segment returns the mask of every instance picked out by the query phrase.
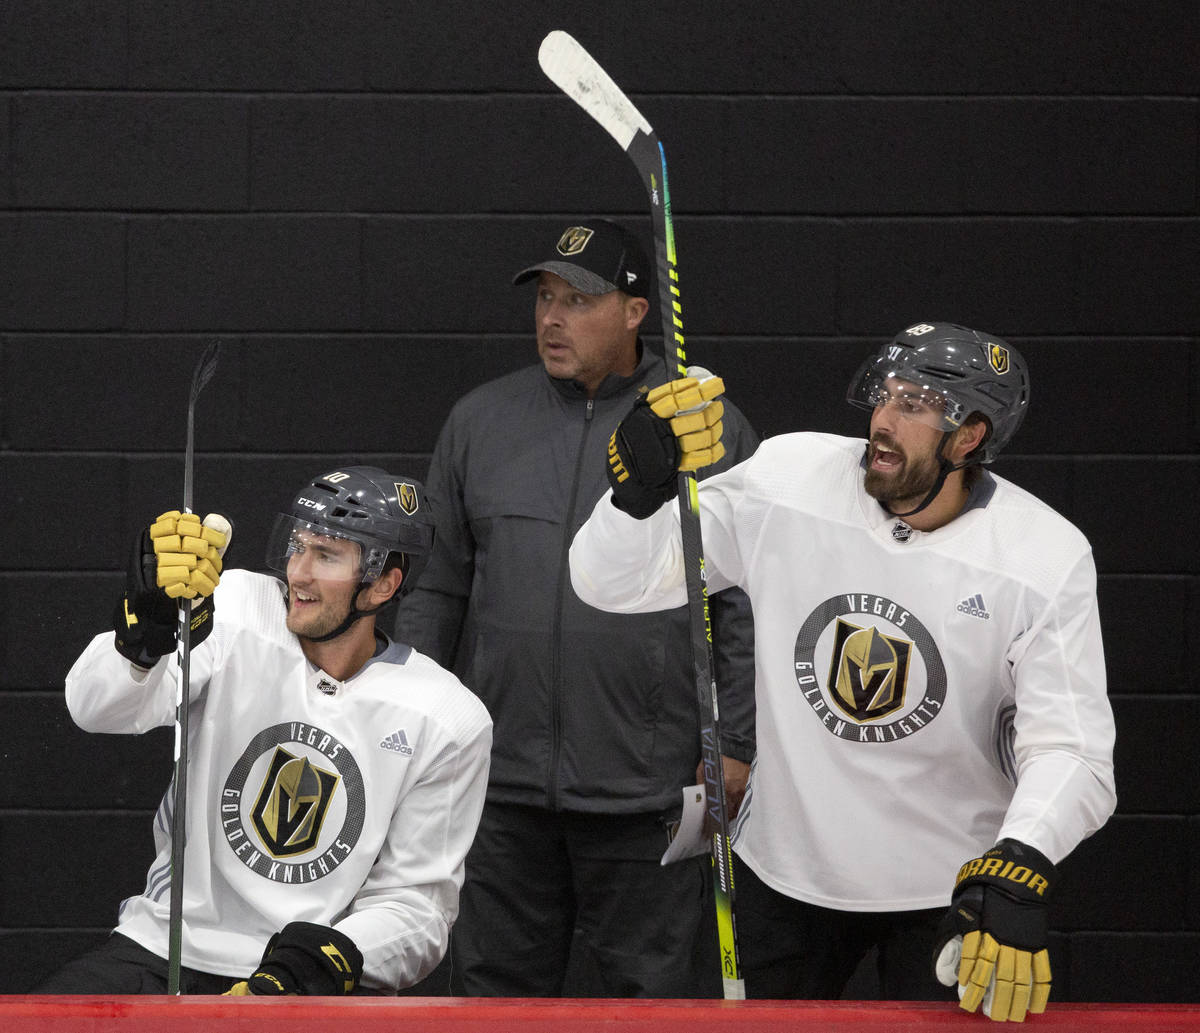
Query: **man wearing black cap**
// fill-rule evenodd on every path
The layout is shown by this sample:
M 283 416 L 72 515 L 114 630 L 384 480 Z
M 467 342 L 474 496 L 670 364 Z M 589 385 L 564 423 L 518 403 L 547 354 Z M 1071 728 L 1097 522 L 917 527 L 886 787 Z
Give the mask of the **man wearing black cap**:
M 682 788 L 697 781 L 699 722 L 685 609 L 632 617 L 603 613 L 581 603 L 570 587 L 566 556 L 571 539 L 606 488 L 603 461 L 611 434 L 642 393 L 668 380 L 664 361 L 644 347 L 637 332 L 649 308 L 652 268 L 635 236 L 613 222 L 592 218 L 556 230 L 544 259 L 518 272 L 514 284 L 536 279 L 535 326 L 540 362 L 477 388 L 454 405 L 432 457 L 428 488 L 439 504 L 438 540 L 422 584 L 399 608 L 397 634 L 453 669 L 483 699 L 496 725 L 485 815 L 468 859 L 460 915 L 451 937 L 451 992 L 472 997 L 582 995 L 664 997 L 720 996 L 715 927 L 704 924 L 710 862 L 703 856 L 663 866 L 669 823 L 679 817 Z M 714 660 L 720 693 L 723 753 L 731 810 L 740 799 L 754 746 L 752 619 L 745 596 L 736 590 L 713 597 Z M 723 438 L 728 455 L 711 470 L 725 469 L 752 453 L 758 441 L 737 409 L 727 404 Z

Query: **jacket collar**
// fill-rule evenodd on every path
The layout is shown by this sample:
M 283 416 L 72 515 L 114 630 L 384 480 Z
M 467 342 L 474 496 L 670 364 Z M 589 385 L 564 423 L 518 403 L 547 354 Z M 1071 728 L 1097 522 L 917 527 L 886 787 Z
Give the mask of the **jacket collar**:
M 631 388 L 643 386 L 651 382 L 655 368 L 662 365 L 662 357 L 644 347 L 640 335 L 637 340 L 638 356 L 638 363 L 633 374 L 628 377 L 621 377 L 611 373 L 604 378 L 599 386 L 595 396 L 597 400 L 609 398 L 627 393 Z M 547 373 L 547 379 L 561 395 L 572 400 L 587 401 L 587 389 L 576 380 L 553 378 Z

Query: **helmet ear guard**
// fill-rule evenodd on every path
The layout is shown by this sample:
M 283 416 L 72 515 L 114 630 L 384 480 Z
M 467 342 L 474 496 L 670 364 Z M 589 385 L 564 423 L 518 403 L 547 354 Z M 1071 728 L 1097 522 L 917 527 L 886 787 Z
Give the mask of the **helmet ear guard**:
M 921 396 L 938 395 L 944 400 L 940 426 L 943 431 L 952 431 L 977 413 L 987 421 L 988 432 L 968 463 L 990 464 L 1011 439 L 1023 421 L 1030 397 L 1028 367 L 1017 350 L 998 337 L 950 323 L 917 323 L 903 331 L 864 362 L 850 384 L 847 395 L 850 404 L 870 410 L 879 404 L 884 384 L 897 383 L 913 386 Z

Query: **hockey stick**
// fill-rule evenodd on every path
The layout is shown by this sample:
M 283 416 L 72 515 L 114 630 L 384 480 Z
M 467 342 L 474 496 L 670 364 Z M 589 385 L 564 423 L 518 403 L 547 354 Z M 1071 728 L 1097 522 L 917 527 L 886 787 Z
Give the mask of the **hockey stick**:
M 687 367 L 682 326 L 675 243 L 664 149 L 652 127 L 598 63 L 569 33 L 550 31 L 539 48 L 539 65 L 551 81 L 598 122 L 628 155 L 640 175 L 649 197 L 654 235 L 667 379 L 685 376 Z M 706 831 L 710 834 L 715 900 L 724 993 L 725 999 L 744 999 L 745 992 L 739 966 L 733 908 L 734 896 L 731 850 L 723 769 L 721 764 L 718 704 L 712 662 L 711 633 L 695 474 L 682 472 L 677 478 L 694 672 L 701 726 L 701 751 L 706 783 Z M 669 356 L 669 343 L 674 342 L 674 366 Z
M 188 714 L 190 699 L 191 601 L 186 598 L 179 598 L 179 630 L 177 646 L 178 674 L 176 700 L 171 861 L 171 884 L 169 922 L 168 993 L 174 995 L 180 994 L 182 930 L 182 910 L 186 837 L 187 756 L 188 748 Z M 194 416 L 197 399 L 215 371 L 220 347 L 219 342 L 212 342 L 202 355 L 193 373 L 187 416 L 184 477 L 184 512 L 193 513 Z

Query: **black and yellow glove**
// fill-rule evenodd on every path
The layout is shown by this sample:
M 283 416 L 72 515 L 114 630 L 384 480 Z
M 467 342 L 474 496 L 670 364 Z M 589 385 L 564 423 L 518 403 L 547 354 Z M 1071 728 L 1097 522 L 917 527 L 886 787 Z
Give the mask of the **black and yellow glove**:
M 246 980 L 236 983 L 225 995 L 241 996 L 254 995 L 312 995 L 335 996 L 348 995 L 353 991 L 362 975 L 363 959 L 359 950 L 349 937 L 330 927 L 304 922 L 292 922 L 270 938 L 257 970 Z
M 726 452 L 721 442 L 723 405 L 717 398 L 725 390 L 722 380 L 701 367 L 688 367 L 688 376 L 657 387 L 637 402 L 613 433 L 608 448 L 608 479 L 613 491 L 613 504 L 638 519 L 649 517 L 676 494 L 676 477 L 678 473 L 698 470 L 719 460 Z
M 175 510 L 163 514 L 137 537 L 128 573 L 126 589 L 116 606 L 113 617 L 116 649 L 129 660 L 143 667 L 151 667 L 162 656 L 174 651 L 178 633 L 180 599 L 191 599 L 191 645 L 199 645 L 211 630 L 213 609 L 212 592 L 216 589 L 232 530 L 228 520 L 215 513 L 203 518 Z
M 959 986 L 960 1007 L 973 1013 L 982 1005 L 983 1014 L 996 1021 L 1023 1021 L 1027 1012 L 1038 1014 L 1044 1012 L 1050 993 L 1051 974 L 1048 950 L 1046 909 L 1052 881 L 1056 878 L 1056 867 L 1035 848 L 1007 838 L 980 857 L 967 862 L 959 871 L 950 909 L 943 921 L 934 949 L 934 973 L 944 986 Z

